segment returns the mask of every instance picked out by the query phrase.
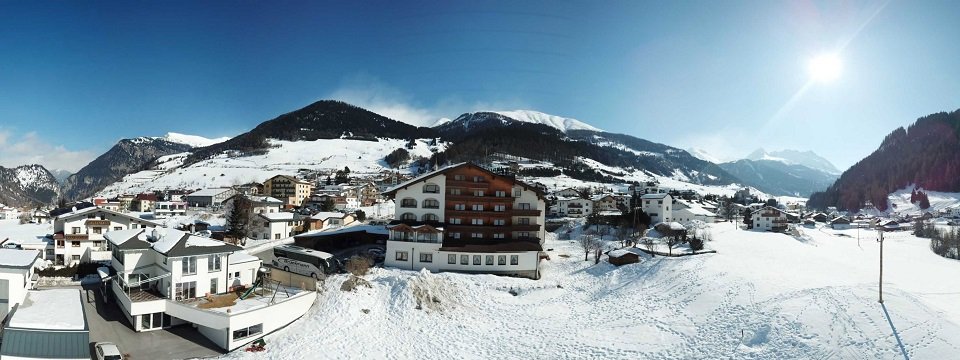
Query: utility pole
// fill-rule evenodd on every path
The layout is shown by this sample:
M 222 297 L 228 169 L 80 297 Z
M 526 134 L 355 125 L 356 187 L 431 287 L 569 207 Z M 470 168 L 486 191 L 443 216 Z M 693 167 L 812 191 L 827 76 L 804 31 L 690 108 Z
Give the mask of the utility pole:
M 880 258 L 879 265 L 880 263 L 879 278 L 879 302 L 883 304 L 882 291 L 883 267 L 883 241 L 884 243 L 883 234 L 883 230 L 878 228 L 879 237 L 878 241 L 880 244 Z

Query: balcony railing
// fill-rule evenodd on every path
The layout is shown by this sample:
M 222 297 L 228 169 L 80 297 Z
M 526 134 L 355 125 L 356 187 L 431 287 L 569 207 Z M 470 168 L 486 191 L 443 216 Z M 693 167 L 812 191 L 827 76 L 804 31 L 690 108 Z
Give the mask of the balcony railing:
M 64 234 L 64 239 L 68 241 L 85 240 L 89 240 L 89 235 L 85 234 L 66 234 L 65 236 Z
M 512 209 L 514 210 L 510 210 L 510 213 L 515 216 L 537 216 L 541 215 L 542 211 L 543 210 L 535 209 Z

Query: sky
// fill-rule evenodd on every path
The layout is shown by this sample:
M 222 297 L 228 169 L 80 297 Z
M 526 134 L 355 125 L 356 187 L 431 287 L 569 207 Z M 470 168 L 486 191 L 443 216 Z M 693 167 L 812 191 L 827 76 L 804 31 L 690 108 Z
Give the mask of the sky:
M 886 134 L 927 114 L 960 109 L 960 26 L 953 25 L 960 8 L 958 1 L 757 1 L 502 1 L 224 2 L 0 1 L 0 166 L 40 163 L 52 169 L 77 170 L 122 138 L 179 132 L 210 137 L 231 136 L 320 99 L 340 99 L 405 122 L 426 125 L 470 111 L 529 109 L 580 120 L 610 132 L 623 133 L 681 148 L 698 147 L 724 160 L 740 158 L 758 148 L 813 150 L 843 170 L 875 150 Z M 809 60 L 823 53 L 837 54 L 843 69 L 834 81 L 814 81 L 808 70 Z

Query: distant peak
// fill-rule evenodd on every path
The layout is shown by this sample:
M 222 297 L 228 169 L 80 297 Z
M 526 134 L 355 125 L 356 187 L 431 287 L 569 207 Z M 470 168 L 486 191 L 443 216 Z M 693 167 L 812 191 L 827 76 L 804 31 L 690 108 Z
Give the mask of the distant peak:
M 582 130 L 602 132 L 603 130 L 592 126 L 576 119 L 563 117 L 530 110 L 514 110 L 512 111 L 496 111 L 492 112 L 518 121 L 546 125 L 555 128 L 565 133 L 570 130 Z
M 230 137 L 224 137 L 212 139 L 200 136 L 183 134 L 172 132 L 168 132 L 162 139 L 170 142 L 183 144 L 195 147 L 203 147 L 212 145 L 226 141 L 230 139 Z

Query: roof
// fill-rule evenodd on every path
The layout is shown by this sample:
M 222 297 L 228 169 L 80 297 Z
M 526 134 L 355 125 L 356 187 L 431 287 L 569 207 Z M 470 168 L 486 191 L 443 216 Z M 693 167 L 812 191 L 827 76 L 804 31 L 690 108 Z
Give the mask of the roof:
M 94 212 L 101 212 L 113 215 L 120 216 L 130 219 L 135 219 L 138 221 L 148 224 L 148 225 L 161 226 L 161 224 L 148 220 L 138 217 L 134 217 L 127 214 L 122 213 L 103 208 L 95 207 L 90 207 L 70 212 L 61 214 L 56 217 L 57 220 L 70 218 L 77 217 L 82 215 L 85 216 L 89 213 Z
M 312 183 L 302 180 L 298 179 L 294 176 L 286 175 L 281 175 L 276 175 L 264 181 L 264 183 L 269 182 L 279 177 L 287 178 L 293 182 L 300 184 L 313 186 L 312 185 Z
M 237 264 L 261 260 L 257 257 L 246 253 L 240 252 L 234 252 L 229 257 L 229 264 Z
M 433 177 L 447 172 L 451 170 L 465 166 L 470 166 L 480 170 L 494 177 L 503 177 L 510 178 L 507 176 L 497 174 L 475 164 L 467 162 L 464 162 L 446 166 L 432 172 L 426 173 L 388 189 L 382 193 L 386 195 L 391 195 L 399 190 L 410 186 L 416 183 L 424 181 Z M 520 185 L 526 189 L 535 192 L 539 198 L 544 198 L 545 195 L 541 189 L 534 187 L 514 178 L 509 179 L 516 185 Z
M 5 329 L 3 336 L 3 341 L 0 347 L 0 353 L 3 357 L 18 358 L 73 359 L 90 359 L 89 341 L 89 331 L 41 331 L 17 329 Z
M 157 197 L 156 194 L 149 193 L 151 194 L 139 194 L 136 196 L 136 200 L 141 201 L 157 201 Z
M 295 213 L 289 212 L 277 212 L 275 213 L 260 213 L 259 216 L 264 218 L 272 222 L 291 221 L 298 220 L 300 215 Z
M 8 323 L 6 328 L 14 328 L 38 330 L 55 330 L 59 331 L 70 330 L 88 330 L 87 324 L 81 299 L 81 293 L 79 289 L 51 289 L 49 290 L 36 290 L 28 291 L 23 303 L 18 306 Z M 7 341 L 5 332 L 3 344 Z
M 209 189 L 204 189 L 193 192 L 186 195 L 189 197 L 210 196 L 210 197 L 219 195 L 225 192 L 233 190 L 229 188 L 207 188 Z
M 356 225 L 349 225 L 341 227 L 326 228 L 324 229 L 308 232 L 294 236 L 295 239 L 329 236 L 331 235 L 356 232 L 364 232 L 374 234 L 388 235 L 390 233 L 384 225 L 371 225 L 359 224 L 355 222 Z
M 645 194 L 641 196 L 641 199 L 662 199 L 670 195 L 666 193 L 653 193 L 651 194 Z
M 313 215 L 310 219 L 317 220 L 325 220 L 331 218 L 340 218 L 340 219 L 344 218 L 349 215 L 353 215 L 351 214 L 344 213 L 338 212 L 317 212 L 319 213 Z
M 0 267 L 15 268 L 30 268 L 36 261 L 39 258 L 40 252 L 36 250 L 30 250 L 8 249 L 0 248 Z
M 242 248 L 216 240 L 194 235 L 179 230 L 160 228 L 149 230 L 144 229 L 124 230 L 107 232 L 104 236 L 110 243 L 115 245 L 121 250 L 144 249 L 152 249 L 169 257 L 176 257 L 225 253 L 232 253 L 243 249 Z
M 844 217 L 838 217 L 833 219 L 829 222 L 832 224 L 836 223 L 845 224 L 849 224 L 850 222 L 850 220 Z

